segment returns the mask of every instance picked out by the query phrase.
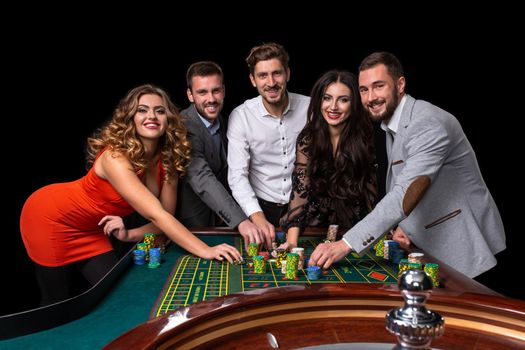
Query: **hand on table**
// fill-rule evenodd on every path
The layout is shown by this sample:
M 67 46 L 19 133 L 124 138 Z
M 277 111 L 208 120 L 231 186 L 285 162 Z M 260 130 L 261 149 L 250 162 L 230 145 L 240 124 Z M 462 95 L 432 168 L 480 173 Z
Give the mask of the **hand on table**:
M 104 234 L 109 237 L 112 233 L 118 240 L 125 241 L 127 238 L 127 230 L 124 225 L 123 219 L 119 216 L 109 215 L 105 215 L 100 221 L 97 225 L 104 225 L 103 230 Z
M 238 250 L 234 247 L 225 243 L 223 243 L 218 245 L 210 247 L 205 252 L 202 257 L 206 259 L 215 259 L 219 261 L 223 261 L 225 259 L 230 263 L 241 260 L 241 255 Z
M 341 259 L 351 252 L 351 248 L 342 240 L 331 243 L 322 243 L 317 246 L 311 255 L 309 262 L 309 266 L 318 266 L 324 269 L 328 269 L 333 263 Z
M 407 234 L 400 228 L 402 227 L 397 226 L 397 227 L 393 232 L 392 239 L 400 244 L 400 248 L 407 251 L 411 243 L 411 241 Z
M 286 242 L 277 247 L 277 249 L 284 249 L 288 251 L 291 251 L 292 249 L 297 247 L 297 244 L 295 244 L 291 242 Z
M 263 212 L 261 211 L 253 213 L 250 217 L 253 223 L 261 230 L 264 237 L 264 242 L 268 250 L 272 249 L 272 244 L 275 240 L 275 226 L 268 222 Z
M 247 252 L 249 243 L 255 243 L 260 244 L 265 242 L 265 237 L 261 229 L 254 224 L 248 219 L 246 219 L 239 224 L 238 227 L 239 232 L 244 239 L 245 249 Z

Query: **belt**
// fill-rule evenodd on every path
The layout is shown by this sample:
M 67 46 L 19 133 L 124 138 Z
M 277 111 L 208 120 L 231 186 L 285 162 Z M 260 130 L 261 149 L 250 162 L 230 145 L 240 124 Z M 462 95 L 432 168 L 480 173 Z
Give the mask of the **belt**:
M 257 196 L 258 201 L 262 204 L 268 206 L 279 207 L 283 207 L 288 205 L 288 203 L 283 203 L 285 204 L 280 203 L 276 203 L 268 201 L 265 200 L 258 197 Z

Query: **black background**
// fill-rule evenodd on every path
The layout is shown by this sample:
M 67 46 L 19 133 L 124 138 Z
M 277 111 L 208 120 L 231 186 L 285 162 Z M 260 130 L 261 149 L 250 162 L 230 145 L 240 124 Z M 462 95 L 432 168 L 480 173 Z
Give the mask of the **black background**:
M 509 12 L 503 15 L 486 7 L 483 16 L 440 9 L 425 9 L 425 14 L 439 12 L 438 19 L 409 16 L 400 11 L 396 14 L 382 8 L 381 17 L 373 8 L 353 12 L 335 7 L 319 11 L 315 17 L 304 18 L 281 8 L 256 8 L 241 19 L 230 20 L 226 31 L 224 21 L 213 16 L 213 10 L 204 6 L 197 11 L 185 14 L 192 18 L 180 23 L 181 12 L 174 12 L 172 18 L 157 18 L 164 10 L 143 11 L 139 8 L 131 15 L 90 13 L 56 18 L 44 16 L 24 19 L 19 26 L 7 32 L 4 71 L 6 77 L 3 98 L 6 114 L 3 119 L 5 207 L 9 208 L 4 217 L 6 222 L 3 249 L 8 254 L 1 264 L 3 297 L 0 303 L 0 314 L 15 312 L 36 306 L 39 295 L 31 264 L 20 238 L 18 222 L 21 208 L 26 198 L 35 190 L 47 184 L 74 180 L 85 174 L 84 147 L 86 138 L 109 117 L 118 101 L 130 89 L 142 83 L 157 84 L 167 90 L 176 104 L 184 109 L 188 103 L 185 92 L 185 73 L 188 65 L 197 60 L 214 60 L 222 66 L 225 74 L 226 92 L 225 116 L 234 107 L 257 93 L 249 81 L 245 58 L 252 46 L 271 41 L 282 43 L 289 50 L 291 73 L 289 91 L 308 94 L 313 83 L 325 71 L 332 68 L 341 68 L 356 72 L 360 61 L 372 51 L 385 50 L 395 53 L 404 65 L 408 93 L 419 99 L 424 99 L 454 114 L 460 121 L 476 152 L 484 178 L 499 208 L 505 224 L 508 248 L 502 255 L 490 287 L 512 297 L 525 299 L 525 292 L 516 286 L 523 273 L 523 236 L 518 224 L 518 209 L 521 198 L 518 194 L 520 175 L 516 170 L 520 156 L 517 140 L 523 113 L 521 80 L 517 77 L 523 64 L 515 55 L 513 45 L 507 45 L 515 32 Z M 506 26 L 494 27 L 493 22 L 507 22 Z M 89 20 L 78 20 L 86 15 L 92 15 Z

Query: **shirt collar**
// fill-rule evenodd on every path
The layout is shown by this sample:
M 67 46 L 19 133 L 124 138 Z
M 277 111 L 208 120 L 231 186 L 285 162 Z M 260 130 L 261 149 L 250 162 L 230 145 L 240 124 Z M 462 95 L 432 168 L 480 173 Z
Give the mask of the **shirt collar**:
M 294 102 L 292 95 L 287 91 L 286 93 L 288 97 L 288 103 L 283 113 L 283 117 L 289 112 L 294 110 Z M 259 111 L 262 116 L 267 116 L 274 117 L 269 113 L 264 105 L 262 96 L 260 95 L 256 98 L 258 98 L 259 106 Z
M 391 132 L 395 135 L 397 132 L 399 125 L 399 124 L 401 117 L 401 113 L 403 109 L 404 105 L 407 99 L 405 94 L 396 108 L 392 117 L 386 125 L 383 121 L 381 124 L 381 128 L 385 131 L 387 131 L 387 130 Z
M 217 118 L 214 123 L 210 123 L 208 120 L 201 116 L 199 112 L 197 110 L 197 114 L 208 130 L 211 136 L 212 135 L 216 134 L 219 130 L 220 126 L 220 120 L 221 119 Z

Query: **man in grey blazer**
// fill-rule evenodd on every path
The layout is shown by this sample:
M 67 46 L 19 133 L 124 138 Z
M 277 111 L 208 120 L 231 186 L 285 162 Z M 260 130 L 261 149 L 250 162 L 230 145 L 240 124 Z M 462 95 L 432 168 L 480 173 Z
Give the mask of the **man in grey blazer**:
M 233 228 L 237 227 L 247 244 L 252 242 L 261 243 L 264 239 L 260 229 L 249 220 L 230 194 L 227 179 L 227 162 L 226 158 L 227 142 L 224 124 L 220 114 L 223 107 L 225 92 L 222 69 L 216 63 L 208 61 L 192 63 L 187 72 L 187 95 L 191 105 L 181 112 L 188 132 L 188 137 L 192 144 L 191 161 L 188 167 L 186 176 L 181 179 L 179 184 L 176 216 L 186 227 L 195 227 L 214 226 L 218 225 L 216 218 L 220 218 L 226 226 Z
M 495 255 L 506 248 L 504 228 L 498 209 L 482 177 L 474 152 L 459 123 L 454 116 L 427 102 L 415 99 L 405 93 L 405 79 L 401 64 L 395 56 L 386 52 L 378 52 L 370 55 L 363 60 L 359 68 L 359 83 L 362 102 L 371 119 L 381 122 L 381 127 L 386 133 L 388 168 L 386 180 L 386 195 L 367 216 L 346 233 L 339 242 L 319 245 L 312 255 L 309 262 L 326 268 L 353 250 L 362 255 L 369 249 L 385 234 L 392 230 L 394 239 L 400 242 L 402 246 L 413 244 L 470 277 L 477 276 L 497 265 Z

